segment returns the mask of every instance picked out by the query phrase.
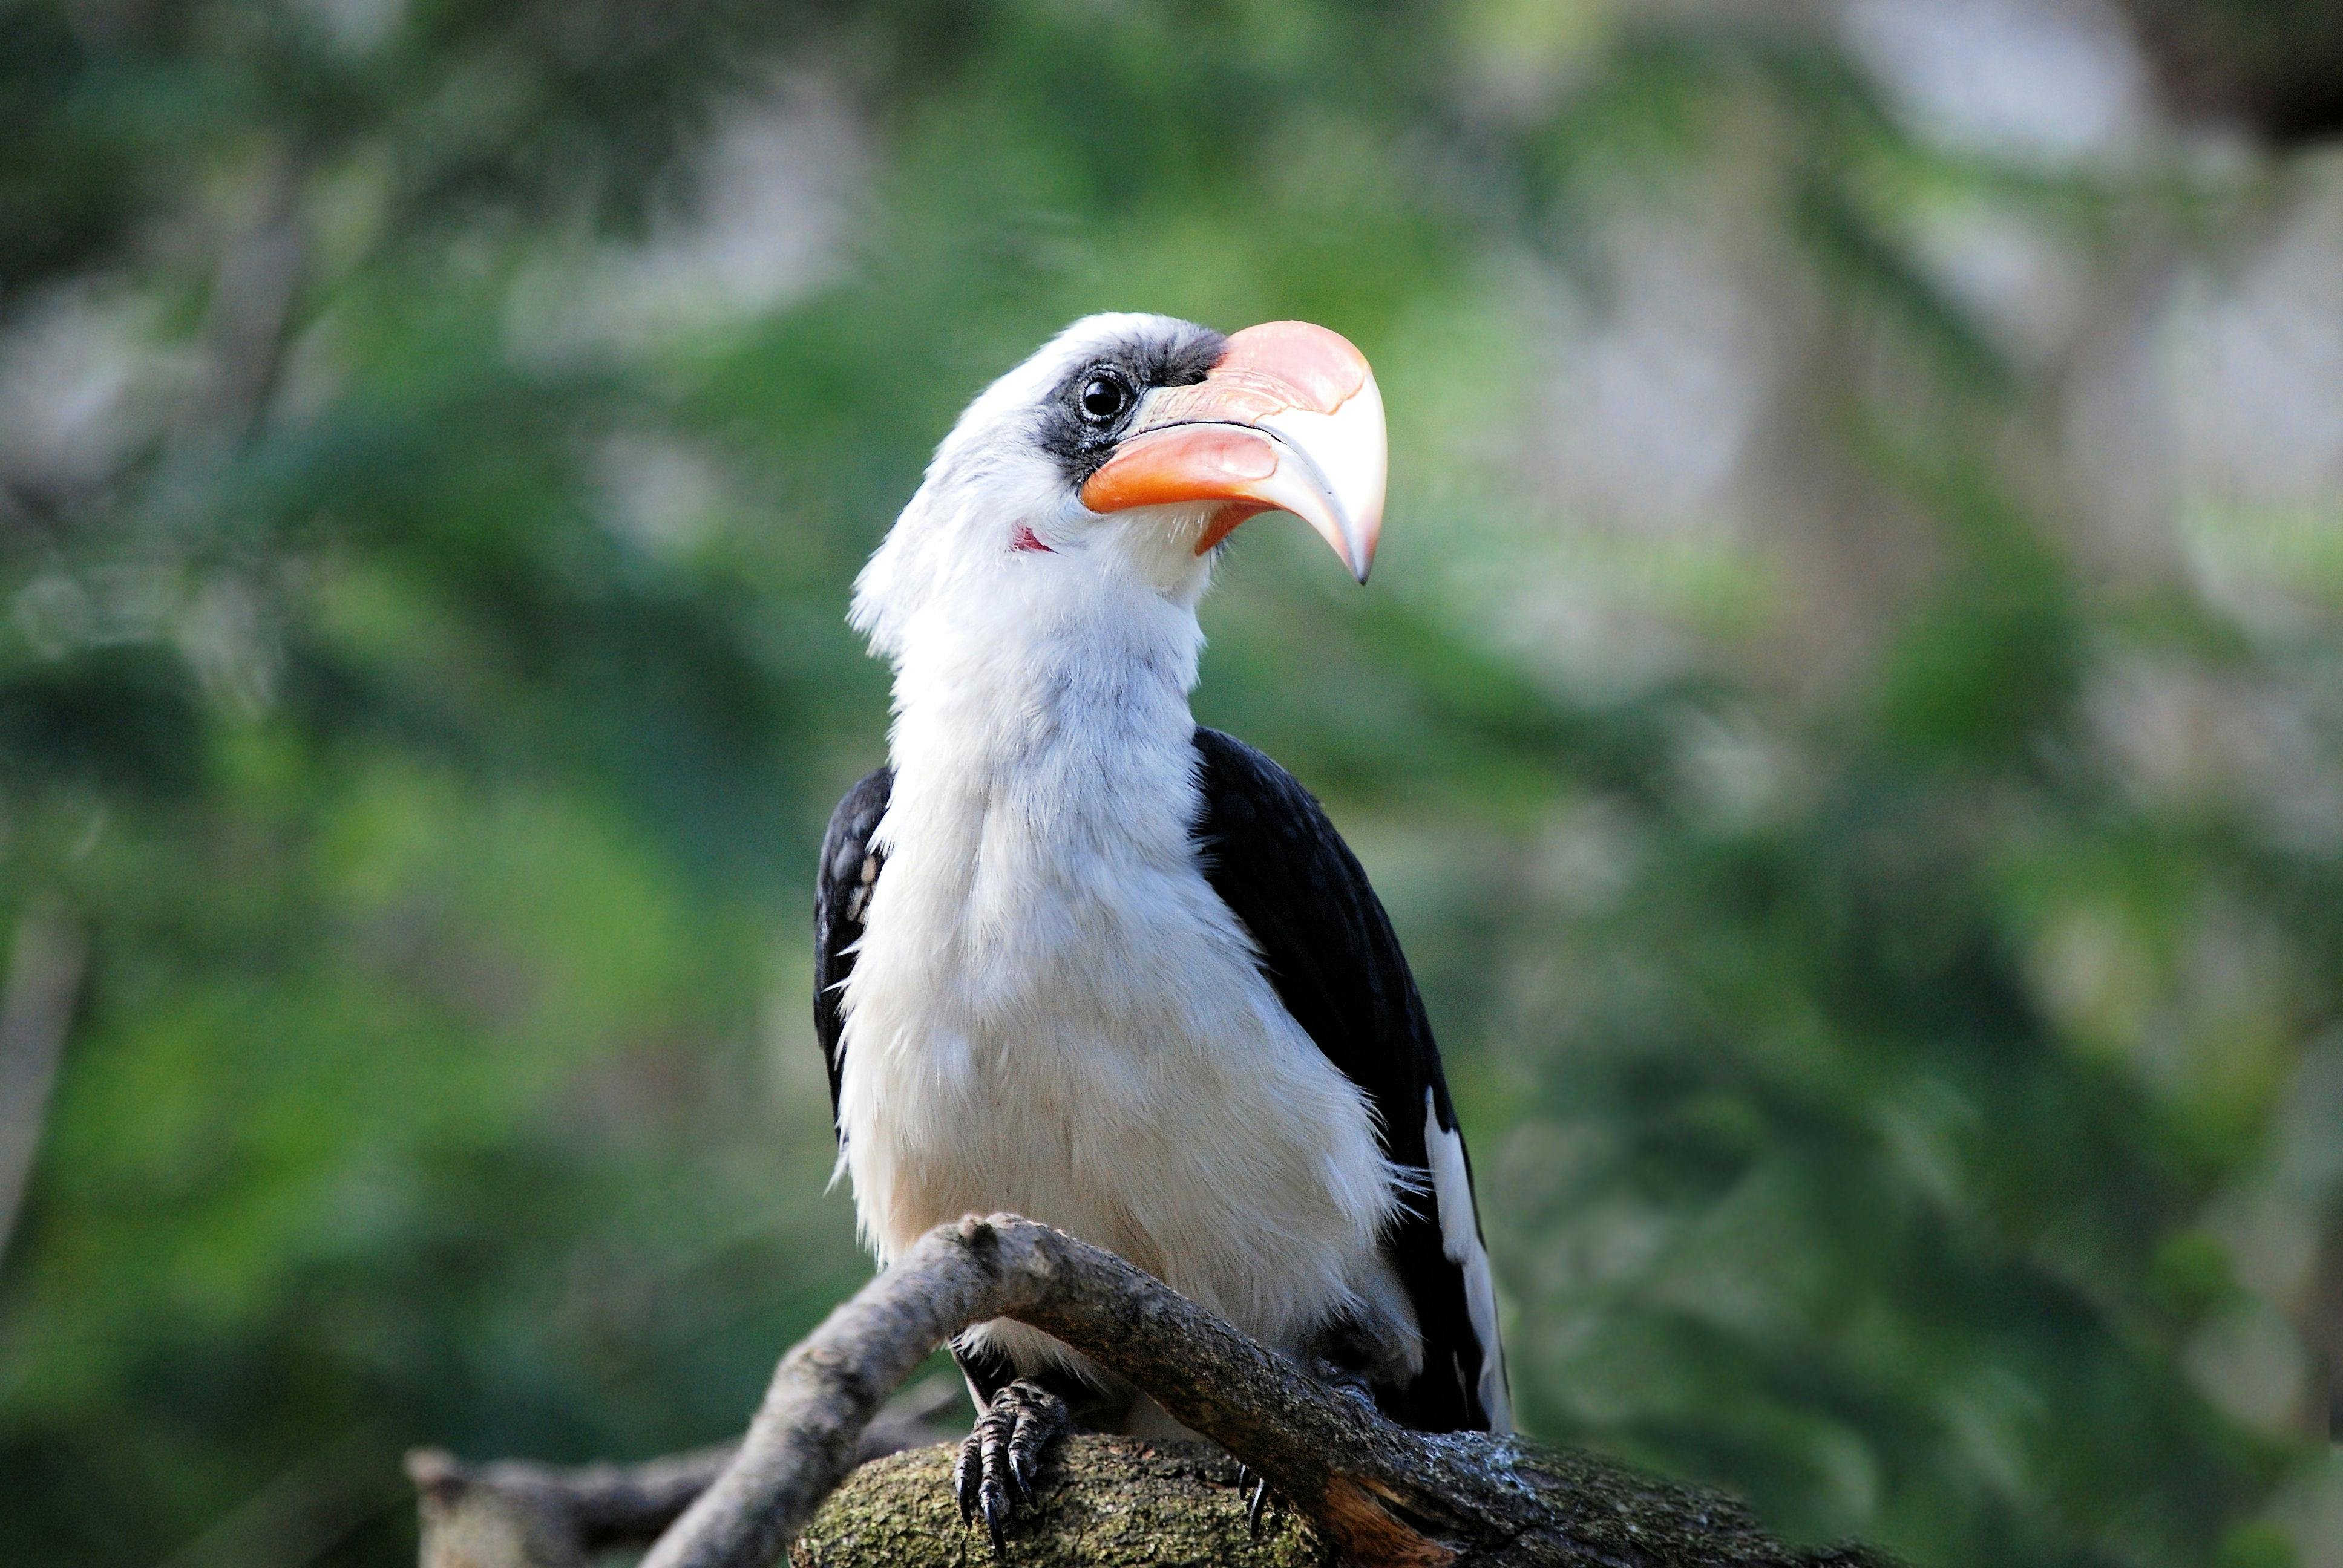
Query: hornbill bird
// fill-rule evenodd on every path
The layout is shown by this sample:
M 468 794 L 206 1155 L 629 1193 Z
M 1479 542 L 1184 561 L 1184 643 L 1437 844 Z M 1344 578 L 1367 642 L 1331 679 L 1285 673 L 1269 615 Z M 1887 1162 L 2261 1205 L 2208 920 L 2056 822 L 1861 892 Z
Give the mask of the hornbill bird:
M 1293 321 L 1223 334 L 1167 317 L 1115 313 L 1080 320 L 980 395 L 939 447 L 922 484 L 858 578 L 850 621 L 894 668 L 890 762 L 849 792 L 830 820 L 818 873 L 815 1011 L 840 1151 L 864 1237 L 884 1266 L 929 1229 L 970 1211 L 1014 1211 L 1116 1251 L 1312 1372 L 1422 1431 L 1507 1430 L 1510 1420 L 1493 1293 L 1464 1148 L 1425 1010 L 1382 904 L 1315 799 L 1274 761 L 1191 716 L 1202 637 L 1196 610 L 1222 539 L 1252 515 L 1285 510 L 1311 524 L 1363 583 L 1378 539 L 1386 483 L 1382 397 L 1364 357 L 1335 332 Z M 952 1346 L 980 1412 L 955 1476 L 964 1519 L 980 1509 L 996 1543 L 1043 1450 L 1070 1422 L 1168 1437 L 1181 1431 L 1161 1410 L 1051 1338 L 1004 1319 L 970 1328 Z

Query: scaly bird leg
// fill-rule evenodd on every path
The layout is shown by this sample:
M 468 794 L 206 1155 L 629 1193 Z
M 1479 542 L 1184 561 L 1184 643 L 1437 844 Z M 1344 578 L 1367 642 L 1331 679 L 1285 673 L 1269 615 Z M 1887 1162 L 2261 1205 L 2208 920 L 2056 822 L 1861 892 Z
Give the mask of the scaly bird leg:
M 981 1413 L 961 1448 L 955 1469 L 954 1486 L 964 1523 L 981 1513 L 996 1555 L 1005 1549 L 1006 1531 L 1016 1507 L 1031 1502 L 1035 1480 L 1050 1447 L 1071 1427 L 1071 1417 L 1065 1400 L 1039 1382 L 1021 1378 L 1001 1388 Z

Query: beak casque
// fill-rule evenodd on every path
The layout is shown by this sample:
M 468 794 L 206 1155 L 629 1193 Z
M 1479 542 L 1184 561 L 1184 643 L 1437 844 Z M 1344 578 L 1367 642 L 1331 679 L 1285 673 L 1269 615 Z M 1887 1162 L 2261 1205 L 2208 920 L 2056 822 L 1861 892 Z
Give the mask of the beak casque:
M 1249 327 L 1230 337 L 1222 357 L 1201 383 L 1157 389 L 1142 403 L 1132 428 L 1079 492 L 1082 505 L 1100 514 L 1148 506 L 1221 501 L 1195 549 L 1202 556 L 1246 518 L 1271 509 L 1291 512 L 1313 527 L 1361 582 L 1366 580 L 1380 533 L 1387 476 L 1386 434 L 1380 392 L 1365 358 L 1341 335 L 1308 323 L 1284 320 Z

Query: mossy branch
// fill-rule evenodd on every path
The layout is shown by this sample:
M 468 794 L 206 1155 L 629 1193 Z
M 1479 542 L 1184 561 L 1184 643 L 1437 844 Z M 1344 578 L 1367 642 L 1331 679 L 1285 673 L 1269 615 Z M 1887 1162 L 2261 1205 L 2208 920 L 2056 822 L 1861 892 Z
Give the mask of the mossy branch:
M 1796 1568 L 1879 1562 L 1857 1551 L 1800 1555 L 1763 1533 L 1730 1501 L 1504 1436 L 1415 1433 L 1390 1423 L 1356 1399 L 1319 1383 L 1122 1259 L 1033 1221 L 1003 1215 L 940 1227 L 830 1317 L 783 1361 L 742 1442 L 652 1545 L 643 1568 L 768 1568 L 803 1531 L 798 1560 L 828 1564 L 959 1562 L 982 1546 L 981 1533 L 961 1533 L 938 1455 L 870 1469 L 808 1530 L 809 1522 L 860 1459 L 860 1442 L 884 1400 L 939 1343 L 972 1322 L 1008 1316 L 1054 1335 L 1151 1396 L 1174 1418 L 1266 1477 L 1275 1495 L 1308 1526 L 1267 1541 L 1293 1563 L 1324 1553 L 1369 1568 L 1534 1564 L 1591 1568 Z M 440 1462 L 424 1467 L 425 1568 L 563 1568 L 563 1560 L 527 1554 L 590 1533 L 561 1523 L 561 1473 L 530 1469 L 519 1486 Z M 1194 1484 L 1201 1459 L 1192 1450 L 1073 1443 L 1034 1529 L 1050 1540 L 1069 1478 L 1082 1488 L 1086 1506 L 1151 1507 Z M 608 1524 L 619 1472 L 574 1473 L 578 1510 Z M 1096 1541 L 1096 1554 L 1039 1558 L 1053 1563 L 1140 1563 L 1158 1558 L 1127 1533 Z M 672 1476 L 645 1474 L 640 1496 L 672 1503 Z M 930 1539 L 938 1553 L 907 1557 L 908 1542 Z M 642 1521 L 655 1530 L 665 1519 L 647 1507 Z

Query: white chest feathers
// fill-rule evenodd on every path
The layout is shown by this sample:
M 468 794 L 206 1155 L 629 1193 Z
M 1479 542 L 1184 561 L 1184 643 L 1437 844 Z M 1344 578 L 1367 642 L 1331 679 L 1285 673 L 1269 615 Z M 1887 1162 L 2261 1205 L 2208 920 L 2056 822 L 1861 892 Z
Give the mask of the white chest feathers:
M 1199 804 L 1184 690 L 1165 709 L 1151 691 L 1081 708 L 1097 718 L 1079 729 L 1039 709 L 981 726 L 906 707 L 895 732 L 896 785 L 874 846 L 885 856 L 843 1001 L 842 1151 L 867 1241 L 885 1263 L 930 1227 L 970 1211 L 1016 1211 L 1111 1249 L 1272 1346 L 1301 1354 L 1313 1332 L 1340 1311 L 1388 1322 L 1398 1288 L 1375 1247 L 1396 1195 L 1364 1099 L 1293 1021 L 1257 968 L 1246 935 L 1202 877 L 1187 837 Z M 1023 1363 L 1048 1353 L 1047 1341 L 996 1331 L 993 1342 Z

